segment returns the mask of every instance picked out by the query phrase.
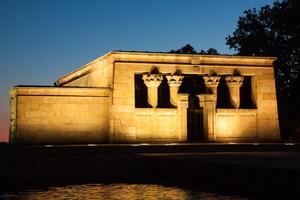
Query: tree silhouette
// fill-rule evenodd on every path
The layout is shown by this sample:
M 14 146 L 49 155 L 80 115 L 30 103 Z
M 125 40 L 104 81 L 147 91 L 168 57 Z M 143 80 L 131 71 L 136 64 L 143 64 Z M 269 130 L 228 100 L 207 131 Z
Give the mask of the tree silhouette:
M 176 50 L 172 50 L 170 51 L 171 53 L 184 54 L 197 54 L 197 51 L 189 44 L 187 44 L 181 48 Z
M 231 49 L 238 51 L 238 55 L 269 56 L 277 56 L 278 60 L 276 63 L 276 76 L 279 89 L 282 90 L 289 95 L 294 86 L 299 74 L 300 54 L 300 2 L 297 0 L 289 0 L 281 2 L 275 1 L 272 6 L 266 5 L 259 9 L 245 10 L 243 16 L 239 18 L 236 30 L 234 30 L 233 35 L 226 37 L 227 43 Z
M 179 49 L 175 50 L 171 50 L 170 53 L 185 54 L 196 54 L 213 55 L 217 55 L 219 54 L 217 50 L 213 48 L 209 48 L 207 51 L 201 50 L 198 52 L 194 49 L 194 47 L 189 44 L 186 44 L 186 45 Z
M 275 56 L 279 58 L 275 63 L 275 71 L 281 123 L 281 127 L 287 127 L 300 130 L 295 124 L 299 124 L 299 120 L 295 123 L 295 119 L 298 114 L 296 111 L 300 109 L 299 87 L 300 51 L 300 1 L 296 0 L 285 0 L 281 2 L 275 1 L 272 6 L 268 5 L 264 6 L 259 9 L 251 9 L 244 11 L 244 15 L 240 17 L 237 23 L 237 27 L 233 34 L 226 37 L 227 42 L 225 43 L 232 49 L 236 50 L 238 55 L 269 56 Z
M 206 54 L 213 55 L 218 55 L 219 54 L 215 48 L 209 48 L 206 53 Z

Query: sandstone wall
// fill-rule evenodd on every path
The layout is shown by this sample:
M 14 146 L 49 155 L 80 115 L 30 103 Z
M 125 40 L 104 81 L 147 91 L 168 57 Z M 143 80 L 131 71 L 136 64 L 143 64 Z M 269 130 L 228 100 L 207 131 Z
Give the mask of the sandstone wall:
M 260 141 L 267 140 L 277 140 L 280 138 L 279 125 L 278 114 L 277 101 L 275 81 L 274 72 L 273 68 L 268 68 L 270 69 L 260 71 L 256 78 L 257 79 L 256 83 L 257 91 L 256 97 L 257 101 L 257 126 L 259 133 L 258 137 Z
M 247 76 L 251 76 L 252 94 L 252 99 L 256 108 L 246 109 L 216 109 L 211 120 L 211 124 L 204 124 L 210 141 L 230 142 L 265 141 L 278 141 L 280 137 L 279 132 L 276 94 L 273 68 L 261 66 L 231 66 L 209 65 L 196 65 L 178 64 L 158 63 L 160 64 L 146 63 L 116 62 L 114 68 L 114 82 L 112 114 L 110 120 L 111 137 L 113 141 L 136 142 L 142 139 L 143 141 L 154 142 L 158 137 L 162 141 L 180 141 L 181 133 L 184 127 L 180 127 L 178 114 L 165 114 L 157 121 L 153 120 L 158 118 L 157 111 L 151 108 L 140 109 L 135 107 L 134 100 L 134 74 L 139 73 L 148 73 L 155 65 L 162 74 L 173 73 L 177 70 L 181 70 L 183 74 L 194 74 L 202 75 L 209 74 L 213 71 L 220 75 L 230 75 L 237 71 L 242 75 Z M 161 123 L 166 127 L 163 131 L 159 131 L 156 127 L 162 127 Z M 162 112 L 169 113 L 168 109 L 161 108 Z
M 62 143 L 66 142 L 70 143 L 131 142 L 186 142 L 187 134 L 187 120 L 186 111 L 188 103 L 188 95 L 182 94 L 177 108 L 135 108 L 135 90 L 134 75 L 148 73 L 156 66 L 161 74 L 171 74 L 179 70 L 184 75 L 197 75 L 202 76 L 213 73 L 226 76 L 236 73 L 251 77 L 252 101 L 256 105 L 252 108 L 215 109 L 214 94 L 200 94 L 200 105 L 203 109 L 203 127 L 205 136 L 209 141 L 232 142 L 263 141 L 272 141 L 280 139 L 279 131 L 274 72 L 271 63 L 275 58 L 261 58 L 226 56 L 209 56 L 124 52 L 113 52 L 100 57 L 77 70 L 59 79 L 56 83 L 59 87 L 48 88 L 44 87 L 38 87 L 14 88 L 11 92 L 11 141 L 27 143 Z
M 42 143 L 47 144 L 56 143 L 104 143 L 108 141 L 108 121 L 110 94 L 109 89 L 104 88 L 100 89 L 82 88 L 66 88 L 44 87 L 19 87 L 11 89 L 10 93 L 12 105 L 11 110 L 15 115 L 15 119 L 13 119 L 15 126 L 11 126 L 10 141 L 17 143 Z
M 137 64 L 115 63 L 114 70 L 114 77 L 113 100 L 112 112 L 110 125 L 112 134 L 111 135 L 111 141 L 114 142 L 178 142 L 181 136 L 180 133 L 180 123 L 177 109 L 165 108 L 135 108 L 135 96 L 134 73 L 142 73 L 149 72 L 153 66 L 148 64 L 143 65 Z M 165 70 L 172 71 L 176 69 L 172 66 Z
M 112 87 L 113 81 L 113 77 L 112 79 L 113 73 L 113 64 L 111 60 L 109 59 L 105 59 L 103 60 L 97 60 L 90 63 L 84 66 L 85 68 L 90 69 L 85 71 L 79 72 L 74 72 L 74 78 L 72 78 L 65 83 L 59 86 L 64 86 L 85 87 Z M 61 79 L 64 80 L 64 78 Z
M 240 68 L 241 75 L 246 75 L 251 76 L 252 82 L 252 99 L 256 108 L 250 109 L 217 109 L 216 118 L 216 140 L 221 142 L 226 141 L 235 142 L 262 141 L 279 141 L 280 139 L 279 125 L 276 93 L 274 72 L 272 67 L 258 67 L 246 69 Z
M 239 142 L 244 142 L 255 141 L 258 139 L 257 120 L 257 109 L 217 109 L 216 120 L 216 141 Z

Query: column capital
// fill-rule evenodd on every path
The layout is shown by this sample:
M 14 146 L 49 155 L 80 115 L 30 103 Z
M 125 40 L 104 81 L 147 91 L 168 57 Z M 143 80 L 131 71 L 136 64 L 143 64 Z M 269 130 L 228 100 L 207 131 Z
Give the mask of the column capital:
M 174 87 L 179 87 L 181 85 L 182 81 L 182 79 L 185 77 L 181 75 L 168 75 L 166 76 L 168 83 L 168 85 L 171 87 L 176 86 Z
M 225 79 L 227 83 L 227 86 L 231 88 L 232 87 L 238 87 L 238 88 L 242 86 L 244 78 L 243 76 L 226 76 Z
M 147 87 L 158 87 L 161 83 L 163 79 L 163 76 L 160 74 L 143 74 L 143 77 L 142 78 L 144 82 Z
M 218 87 L 220 78 L 222 77 L 219 76 L 203 76 L 203 77 L 206 87 L 210 88 L 214 88 Z
M 184 76 L 180 75 L 176 75 L 172 74 L 173 75 L 168 75 L 166 76 L 168 83 L 168 84 L 170 88 L 170 101 L 173 106 L 177 106 L 178 100 L 180 99 L 178 95 L 178 91 L 180 86 L 182 82 L 182 80 Z

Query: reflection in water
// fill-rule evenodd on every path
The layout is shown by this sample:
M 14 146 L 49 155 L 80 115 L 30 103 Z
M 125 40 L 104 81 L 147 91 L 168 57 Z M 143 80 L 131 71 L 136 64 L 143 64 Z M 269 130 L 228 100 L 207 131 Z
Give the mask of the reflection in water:
M 131 199 L 129 200 L 156 199 L 176 199 L 180 200 L 191 199 L 224 200 L 246 199 L 238 196 L 233 196 L 225 195 L 214 193 L 210 193 L 204 192 L 197 190 L 189 190 L 176 187 L 169 187 L 160 185 L 152 184 L 86 184 L 84 185 L 72 185 L 60 187 L 50 187 L 44 190 L 28 190 L 21 192 L 8 193 L 2 194 L 0 192 L 0 199 L 18 199 L 27 200 L 64 199 L 64 200 L 71 199 L 91 199 L 120 200 Z

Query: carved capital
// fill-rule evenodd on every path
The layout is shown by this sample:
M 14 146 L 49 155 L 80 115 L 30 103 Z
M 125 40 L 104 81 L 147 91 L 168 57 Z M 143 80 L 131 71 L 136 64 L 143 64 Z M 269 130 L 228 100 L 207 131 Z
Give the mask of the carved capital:
M 163 79 L 163 76 L 160 74 L 144 74 L 142 78 L 144 82 L 147 87 L 158 87 L 161 83 Z
M 231 88 L 232 87 L 236 87 L 238 88 L 242 86 L 244 78 L 243 76 L 226 76 L 225 79 L 227 83 L 227 86 Z
M 206 87 L 211 88 L 217 88 L 219 84 L 220 77 L 218 76 L 203 76 L 203 77 Z
M 182 80 L 184 77 L 185 76 L 177 75 L 168 75 L 166 76 L 169 86 L 171 87 L 175 86 L 179 87 L 181 85 L 182 81 Z

